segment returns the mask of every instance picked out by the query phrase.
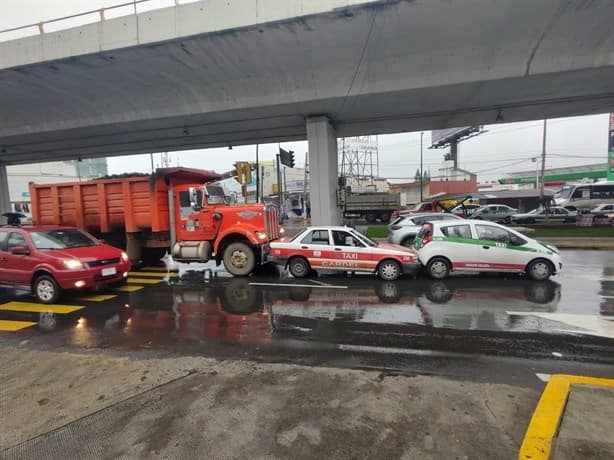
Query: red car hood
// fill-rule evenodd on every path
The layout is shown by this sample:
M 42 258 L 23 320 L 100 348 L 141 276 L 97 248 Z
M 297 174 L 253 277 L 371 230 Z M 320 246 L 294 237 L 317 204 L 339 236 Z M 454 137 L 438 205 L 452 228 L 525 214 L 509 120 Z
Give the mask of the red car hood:
M 390 250 L 394 250 L 399 251 L 406 252 L 413 255 L 417 255 L 416 251 L 410 248 L 403 246 L 390 243 L 381 242 L 383 243 L 378 243 L 376 247 L 378 248 Z
M 85 262 L 87 262 L 99 260 L 112 259 L 121 257 L 122 250 L 108 245 L 98 245 L 94 246 L 67 248 L 59 250 L 46 250 L 40 251 L 45 253 L 48 255 L 59 258 L 75 258 Z

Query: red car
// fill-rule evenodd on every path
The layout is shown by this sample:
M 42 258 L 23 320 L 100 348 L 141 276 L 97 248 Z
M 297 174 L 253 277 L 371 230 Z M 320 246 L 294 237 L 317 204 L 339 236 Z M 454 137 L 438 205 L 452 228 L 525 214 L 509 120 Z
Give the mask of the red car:
M 309 227 L 300 232 L 292 238 L 282 238 L 270 243 L 270 250 L 267 260 L 289 268 L 290 273 L 297 278 L 307 277 L 311 270 L 321 269 L 351 272 L 377 273 L 379 277 L 387 281 L 396 280 L 401 274 L 413 274 L 418 270 L 419 266 L 415 250 L 390 243 L 377 243 L 365 235 L 350 227 L 323 226 L 321 227 Z
M 84 289 L 112 284 L 123 284 L 127 278 L 130 265 L 127 254 L 121 250 L 103 243 L 87 233 L 72 227 L 26 226 L 0 226 L 0 285 L 17 286 L 25 287 L 31 290 L 38 300 L 44 303 L 53 303 L 59 298 L 62 290 Z

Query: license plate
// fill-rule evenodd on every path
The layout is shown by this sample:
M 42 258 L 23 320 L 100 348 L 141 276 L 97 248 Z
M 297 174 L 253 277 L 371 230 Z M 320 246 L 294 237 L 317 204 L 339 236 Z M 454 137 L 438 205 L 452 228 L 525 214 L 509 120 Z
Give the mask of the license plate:
M 117 271 L 115 267 L 108 267 L 110 268 L 106 268 L 102 269 L 101 275 L 104 277 L 107 276 L 115 275 L 117 272 Z

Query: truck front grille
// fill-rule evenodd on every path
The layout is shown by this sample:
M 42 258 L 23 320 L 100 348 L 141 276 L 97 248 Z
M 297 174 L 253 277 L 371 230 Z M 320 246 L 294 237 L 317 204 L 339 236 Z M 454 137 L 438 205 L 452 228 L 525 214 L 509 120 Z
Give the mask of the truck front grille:
M 269 240 L 273 240 L 279 238 L 279 214 L 277 208 L 273 206 L 267 206 L 265 210 L 265 227 Z

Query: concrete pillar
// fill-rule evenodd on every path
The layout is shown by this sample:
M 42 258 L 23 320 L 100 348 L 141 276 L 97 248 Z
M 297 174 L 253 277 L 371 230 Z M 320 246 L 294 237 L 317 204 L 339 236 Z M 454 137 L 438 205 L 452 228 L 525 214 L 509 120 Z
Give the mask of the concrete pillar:
M 7 170 L 6 165 L 0 162 L 0 214 L 11 211 L 10 204 L 9 187 L 8 183 Z M 4 219 L 0 218 L 0 222 L 4 223 Z
M 341 219 L 337 201 L 337 185 L 338 169 L 336 132 L 325 115 L 307 118 L 307 134 L 309 154 L 309 175 L 312 225 L 338 225 Z

